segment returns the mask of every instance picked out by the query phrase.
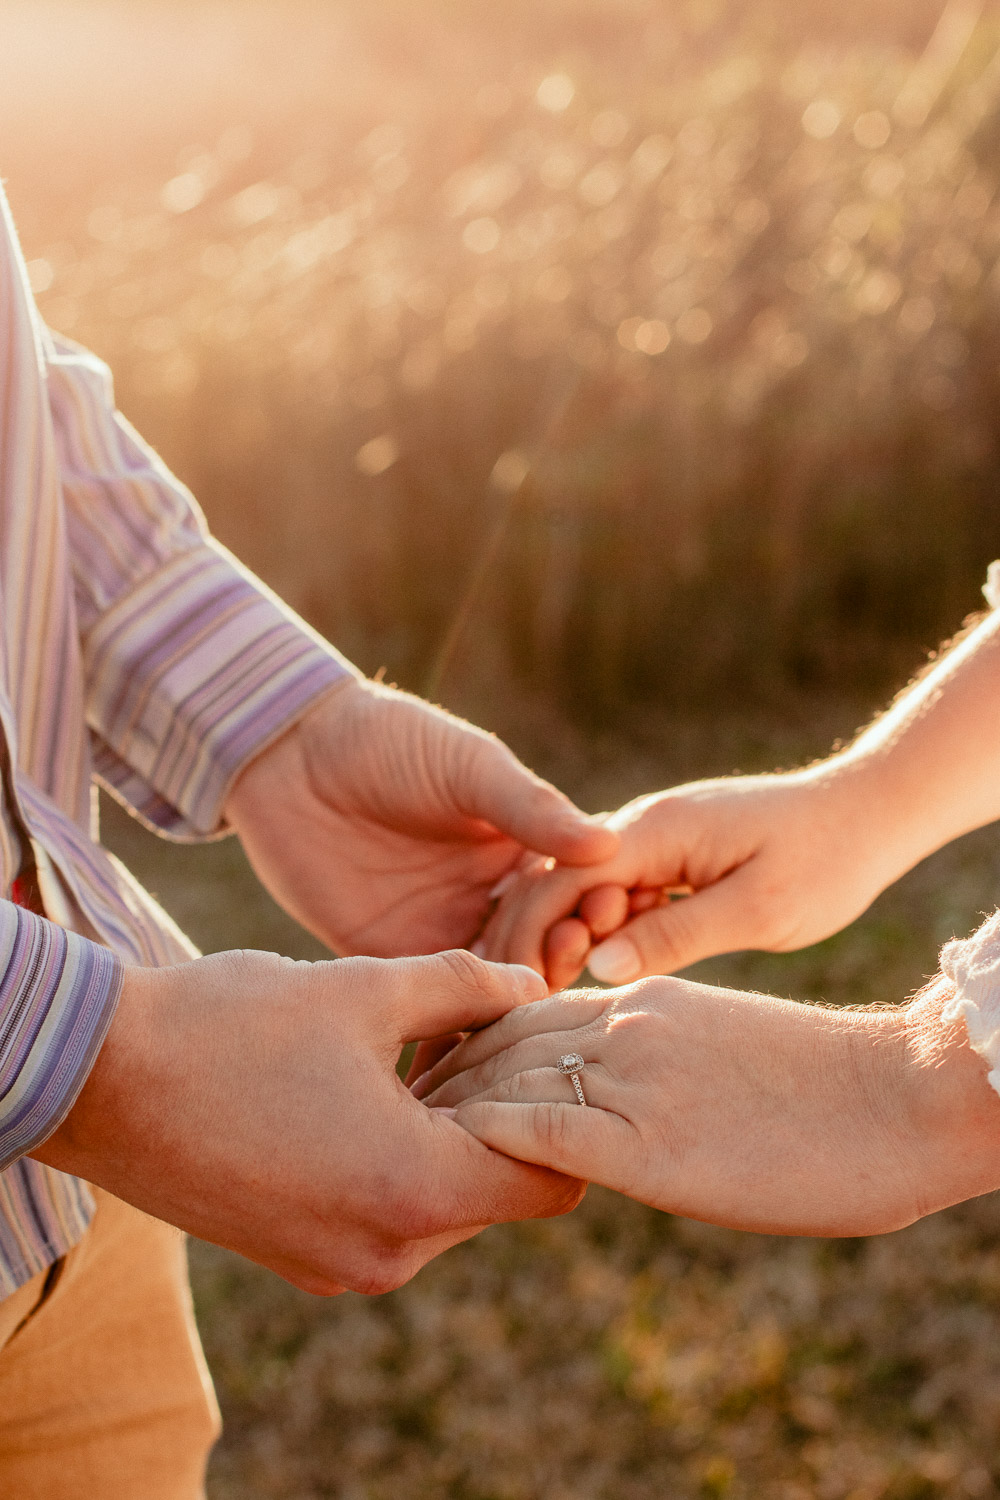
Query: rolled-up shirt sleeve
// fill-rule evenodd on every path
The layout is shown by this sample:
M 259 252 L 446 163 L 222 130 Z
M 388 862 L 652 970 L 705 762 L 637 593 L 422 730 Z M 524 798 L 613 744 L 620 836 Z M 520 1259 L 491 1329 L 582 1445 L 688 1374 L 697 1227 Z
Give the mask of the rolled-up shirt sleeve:
M 0 899 L 0 1172 L 44 1141 L 58 1127 L 74 1103 L 92 1067 L 112 1019 L 121 988 L 124 964 L 112 951 L 8 901 Z
M 175 838 L 200 838 L 220 832 L 224 798 L 239 770 L 332 688 L 361 674 L 211 537 L 194 498 L 115 409 L 110 373 L 99 359 L 66 340 L 48 334 L 45 342 L 47 379 L 64 495 L 96 774 L 149 825 Z

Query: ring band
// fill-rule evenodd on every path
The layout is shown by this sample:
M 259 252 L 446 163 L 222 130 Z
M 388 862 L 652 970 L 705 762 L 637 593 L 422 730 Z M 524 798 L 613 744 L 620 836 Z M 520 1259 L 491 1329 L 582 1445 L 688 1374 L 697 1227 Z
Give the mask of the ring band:
M 557 1064 L 557 1070 L 562 1074 L 569 1077 L 574 1089 L 579 1104 L 583 1106 L 587 1104 L 578 1073 L 585 1067 L 585 1060 L 578 1053 L 570 1053 L 559 1057 Z

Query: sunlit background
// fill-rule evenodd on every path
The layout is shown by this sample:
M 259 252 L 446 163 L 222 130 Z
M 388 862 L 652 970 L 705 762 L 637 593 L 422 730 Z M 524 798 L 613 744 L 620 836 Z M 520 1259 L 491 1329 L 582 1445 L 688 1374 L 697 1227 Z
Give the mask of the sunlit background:
M 0 0 L 0 160 L 43 315 L 111 361 L 122 407 L 196 492 L 217 534 L 361 665 L 473 715 L 594 809 L 683 777 L 795 764 L 850 733 L 970 611 L 1000 540 L 1000 14 L 977 0 L 845 0 L 838 6 L 726 0 L 281 0 Z M 880 1242 L 782 1242 L 695 1227 L 594 1192 L 570 1221 L 490 1231 L 387 1299 L 314 1302 L 229 1256 L 195 1246 L 198 1303 L 229 1427 L 212 1469 L 212 1500 L 688 1500 L 891 1500 L 1000 1495 L 1000 1208 L 989 1199 Z M 997 904 L 1000 852 L 988 831 L 928 862 L 845 935 L 788 959 L 738 956 L 701 966 L 702 977 L 839 1002 L 900 998 L 932 968 L 937 944 Z M 207 949 L 248 943 L 312 957 L 320 951 L 266 902 L 231 845 L 196 852 L 154 845 L 109 810 L 108 836 Z

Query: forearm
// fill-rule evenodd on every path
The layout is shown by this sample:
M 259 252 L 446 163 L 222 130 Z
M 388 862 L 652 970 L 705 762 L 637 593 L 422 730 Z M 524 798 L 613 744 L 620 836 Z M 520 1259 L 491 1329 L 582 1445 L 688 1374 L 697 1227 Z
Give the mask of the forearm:
M 1000 612 L 994 611 L 926 674 L 848 748 L 803 775 L 848 790 L 851 801 L 863 808 L 869 842 L 880 844 L 903 870 L 955 837 L 1000 817 Z
M 66 518 L 66 540 L 72 564 L 86 691 L 86 713 L 93 736 L 96 774 L 124 801 L 158 831 L 186 838 L 210 836 L 220 830 L 222 802 L 236 775 L 333 686 L 352 677 L 355 671 L 212 538 L 193 498 L 115 409 L 109 370 L 84 350 L 45 336 L 46 377 Z
M 942 973 L 908 1004 L 905 1011 L 905 1071 L 904 1110 L 901 1125 L 908 1152 L 916 1165 L 915 1182 L 918 1195 L 913 1218 L 1000 1188 L 1000 1097 L 988 1079 L 992 1060 L 980 1045 L 973 1045 L 961 1008 L 961 986 Z

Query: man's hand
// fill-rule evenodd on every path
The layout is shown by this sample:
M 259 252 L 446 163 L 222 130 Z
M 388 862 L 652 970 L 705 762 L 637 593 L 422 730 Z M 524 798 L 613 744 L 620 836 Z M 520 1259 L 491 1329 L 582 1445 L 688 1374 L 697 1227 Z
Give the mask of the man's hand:
M 987 1065 L 970 1048 L 964 1022 L 941 1020 L 954 988 L 942 979 L 903 1010 L 839 1012 L 662 977 L 610 992 L 574 991 L 519 1010 L 455 1048 L 416 1088 L 430 1105 L 456 1110 L 455 1121 L 496 1150 L 592 1180 L 668 1212 L 766 1234 L 853 1235 L 888 1232 L 930 1212 L 1000 1186 L 1000 1099 L 987 1081 Z M 588 1103 L 582 1108 L 555 1063 L 570 1052 L 584 1059 L 579 1076 Z
M 370 683 L 352 682 L 327 696 L 285 736 L 251 762 L 232 788 L 225 810 L 262 882 L 291 914 L 338 953 L 387 955 L 425 953 L 467 945 L 477 936 L 490 909 L 492 887 L 532 849 L 573 866 L 605 859 L 617 849 L 617 837 L 579 812 L 562 794 L 527 770 L 499 740 L 411 696 Z
M 89 1079 L 64 1124 L 33 1154 L 51 1166 L 84 1177 L 163 1220 L 257 1260 L 308 1291 L 330 1294 L 345 1287 L 376 1293 L 404 1283 L 427 1260 L 491 1222 L 563 1213 L 576 1205 L 582 1185 L 543 1169 L 513 1162 L 487 1149 L 447 1118 L 420 1105 L 399 1082 L 394 1066 L 405 1041 L 479 1027 L 544 994 L 542 982 L 528 970 L 488 965 L 464 952 L 387 963 L 373 958 L 306 965 L 259 952 L 227 953 L 164 970 L 128 969 L 118 1012 Z

